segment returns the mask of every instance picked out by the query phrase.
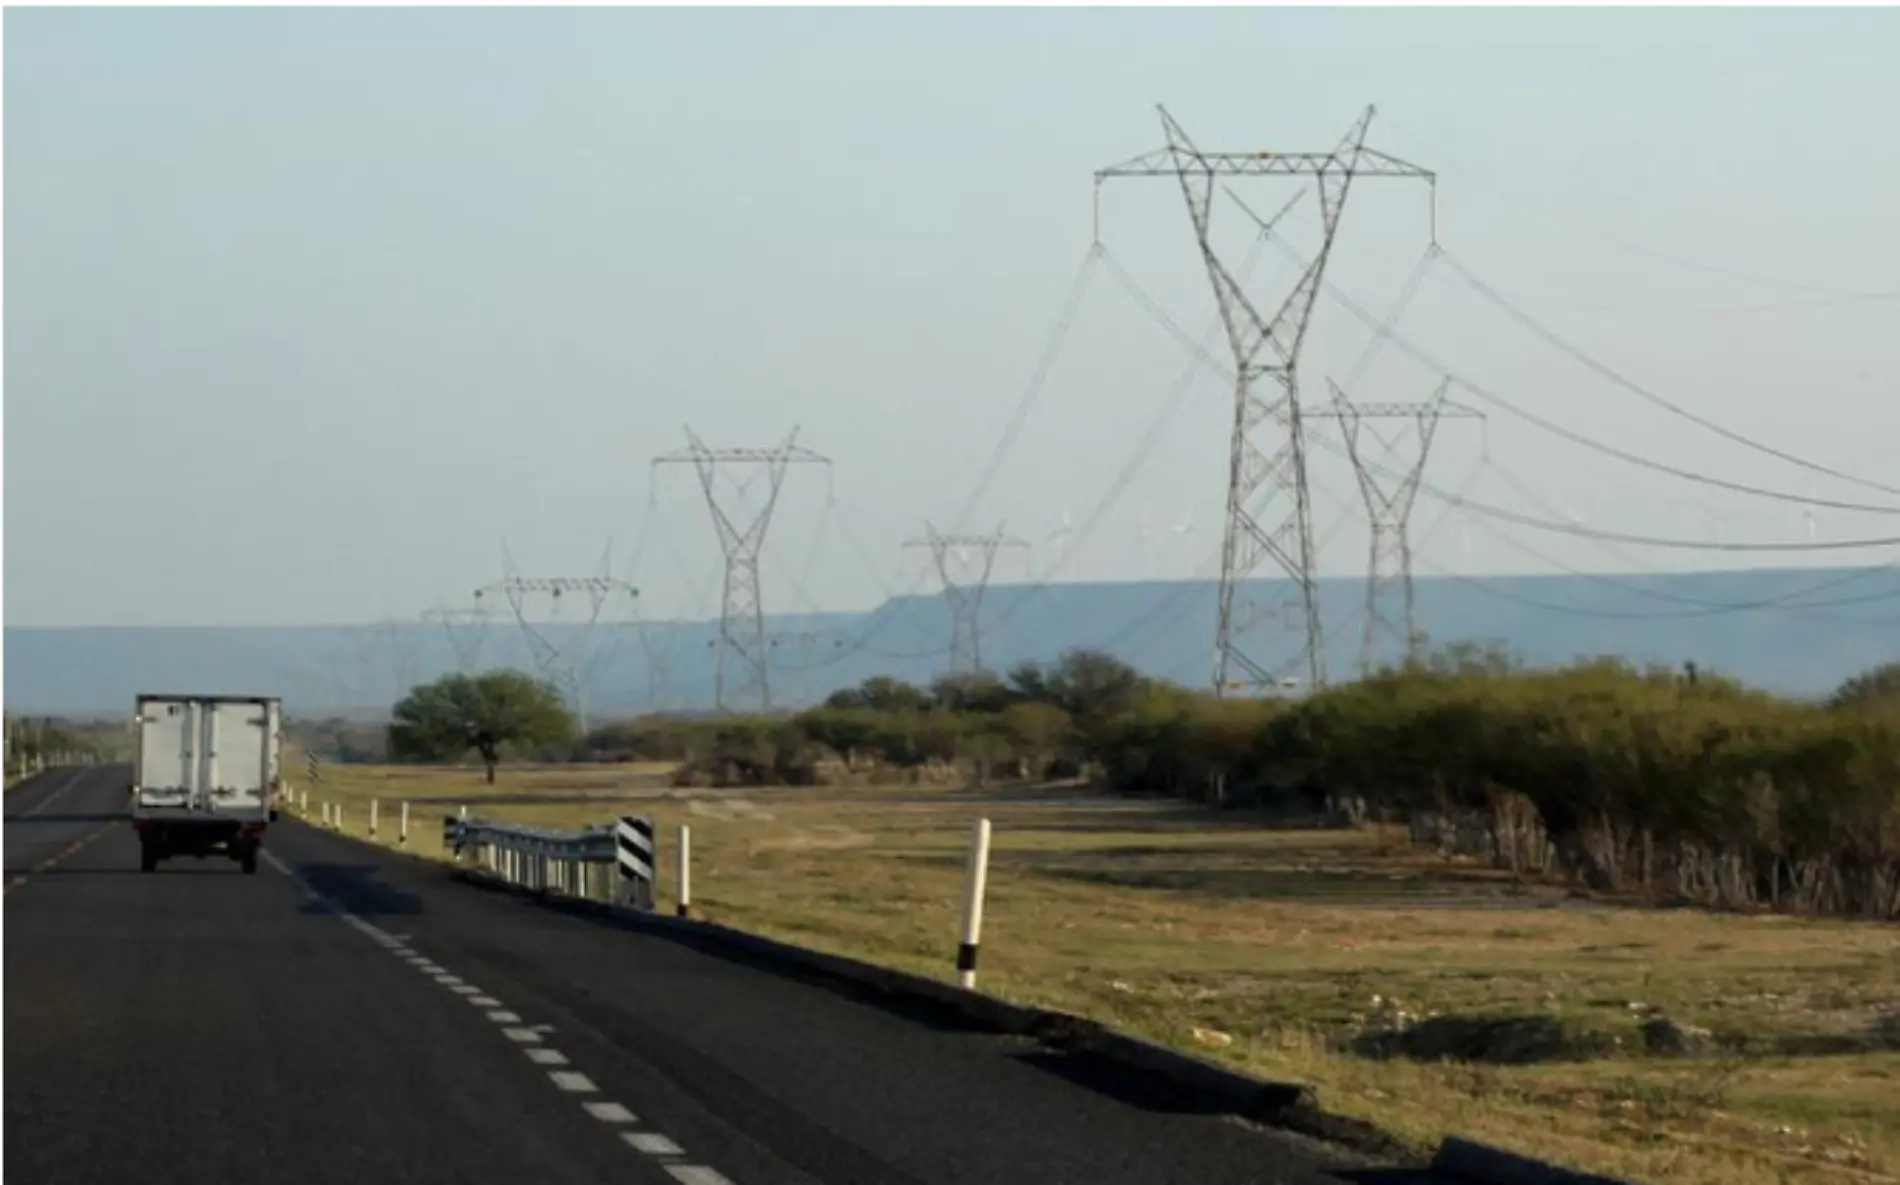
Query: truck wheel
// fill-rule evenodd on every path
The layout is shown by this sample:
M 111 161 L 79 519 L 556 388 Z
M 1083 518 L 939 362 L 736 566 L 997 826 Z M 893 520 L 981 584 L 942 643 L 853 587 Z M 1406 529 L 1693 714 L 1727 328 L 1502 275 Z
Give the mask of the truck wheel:
M 158 854 L 155 847 L 150 844 L 142 844 L 141 848 L 140 869 L 142 873 L 151 873 L 155 871 L 159 862 Z
M 240 857 L 240 867 L 243 874 L 248 875 L 255 875 L 258 864 L 258 845 L 252 844 L 245 847 Z

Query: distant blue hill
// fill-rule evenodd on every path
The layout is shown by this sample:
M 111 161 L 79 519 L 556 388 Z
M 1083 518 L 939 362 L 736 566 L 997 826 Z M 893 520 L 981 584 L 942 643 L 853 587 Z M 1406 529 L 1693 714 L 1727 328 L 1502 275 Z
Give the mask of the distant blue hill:
M 1900 657 L 1900 567 L 1864 569 L 1759 570 L 1635 577 L 1418 578 L 1417 622 L 1434 643 L 1494 639 L 1534 662 L 1604 654 L 1677 665 L 1686 660 L 1784 694 L 1818 697 L 1855 672 Z M 140 691 L 280 693 L 297 715 L 380 715 L 406 686 L 455 669 L 507 665 L 533 669 L 535 659 L 520 629 L 511 622 L 451 635 L 442 625 L 270 627 L 5 627 L 5 700 L 11 713 L 121 714 Z M 996 670 L 1082 646 L 1107 650 L 1156 675 L 1199 686 L 1209 682 L 1217 587 L 1210 581 L 992 587 L 984 603 L 983 660 Z M 878 673 L 925 681 L 945 667 L 951 619 L 941 598 L 898 598 L 870 612 L 774 618 L 773 692 L 779 706 L 802 706 Z M 583 682 L 590 716 L 710 706 L 716 621 L 579 631 L 571 625 L 541 627 L 549 642 L 592 656 Z M 1359 579 L 1333 579 L 1320 585 L 1329 669 L 1336 682 L 1353 674 L 1359 653 L 1364 585 Z M 1289 654 L 1294 636 L 1272 622 L 1255 635 L 1262 654 Z M 1261 604 L 1289 603 L 1291 586 L 1265 581 L 1247 590 Z

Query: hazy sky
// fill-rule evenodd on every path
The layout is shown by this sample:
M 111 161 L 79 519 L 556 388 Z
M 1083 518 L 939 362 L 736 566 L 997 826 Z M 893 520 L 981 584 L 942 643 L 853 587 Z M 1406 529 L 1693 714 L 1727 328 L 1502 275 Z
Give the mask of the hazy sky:
M 1373 145 L 1435 169 L 1442 246 L 1394 328 L 1428 363 L 1392 344 L 1366 366 L 1369 329 L 1329 295 L 1318 304 L 1305 363 L 1310 401 L 1333 376 L 1363 399 L 1421 400 L 1447 373 L 1572 431 L 1700 473 L 1843 501 L 1900 501 L 1759 455 L 1658 410 L 1529 331 L 1459 278 L 1461 266 L 1602 365 L 1730 429 L 1861 477 L 1900 487 L 1900 148 L 1883 124 L 1900 106 L 1900 11 L 624 11 L 10 10 L 5 15 L 5 609 L 7 624 L 334 622 L 413 614 L 501 577 L 503 538 L 524 575 L 589 575 L 607 541 L 654 613 L 713 611 L 718 545 L 692 472 L 648 465 L 693 428 L 712 446 L 771 445 L 793 428 L 835 466 L 789 473 L 765 561 L 769 608 L 863 607 L 913 582 L 923 555 L 898 547 L 930 520 L 951 527 L 1023 394 L 1091 242 L 1092 171 L 1160 145 L 1158 101 L 1207 149 L 1326 149 L 1374 101 Z M 1066 509 L 1079 524 L 1141 447 L 1147 459 L 1065 574 L 1098 579 L 1205 572 L 1216 550 L 1232 401 L 1117 279 L 1122 273 L 1191 335 L 1212 329 L 1213 301 L 1174 182 L 1127 180 L 1104 191 L 1103 244 L 1069 337 L 968 530 L 1006 519 L 1041 572 Z M 1454 388 L 1490 420 L 1445 423 L 1426 480 L 1520 512 L 1684 539 L 1804 539 L 1803 507 L 1708 489 L 1606 459 Z M 1414 519 L 1421 571 L 1603 570 L 1894 559 L 1893 552 L 1757 557 L 1616 547 L 1475 519 L 1422 494 Z M 1417 184 L 1366 180 L 1353 191 L 1331 274 L 1343 294 L 1382 320 L 1428 245 L 1427 194 Z M 1364 514 L 1333 425 L 1312 463 L 1325 573 L 1364 570 Z M 1820 510 L 1817 538 L 1900 535 L 1900 517 Z M 1284 292 L 1293 264 L 1270 245 L 1253 277 L 1262 306 Z M 1240 207 L 1223 205 L 1219 247 L 1239 268 L 1251 237 Z M 1264 215 L 1292 195 L 1287 183 L 1245 182 L 1237 192 Z M 1286 242 L 1312 250 L 1311 195 L 1288 216 Z M 1163 416 L 1182 373 L 1198 374 Z

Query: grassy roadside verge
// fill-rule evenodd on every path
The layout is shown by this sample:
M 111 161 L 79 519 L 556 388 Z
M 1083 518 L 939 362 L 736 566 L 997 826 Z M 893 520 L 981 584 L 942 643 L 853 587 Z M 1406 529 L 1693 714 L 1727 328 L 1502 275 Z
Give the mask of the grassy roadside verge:
M 1072 789 L 983 791 L 910 788 L 684 792 L 667 789 L 664 767 L 570 767 L 508 771 L 489 789 L 474 770 L 330 766 L 309 800 L 342 804 L 346 831 L 363 837 L 371 798 L 383 803 L 379 842 L 395 844 L 395 803 L 411 801 L 411 850 L 439 857 L 440 818 L 465 801 L 480 816 L 561 825 L 602 822 L 628 810 L 652 815 L 662 830 L 662 903 L 670 892 L 674 827 L 694 827 L 696 907 L 722 922 L 814 947 L 947 977 L 968 822 L 983 813 L 996 823 L 982 987 L 1009 998 L 1075 1012 L 1264 1074 L 1315 1083 L 1327 1108 L 1368 1119 L 1422 1145 L 1453 1131 L 1601 1172 L 1688 1185 L 1896 1181 L 1900 1162 L 1900 1041 L 1882 1050 L 1881 1021 L 1900 1007 L 1900 931 L 1869 923 L 1605 907 L 1469 865 L 1422 854 L 1389 833 L 1271 831 L 1191 807 L 1088 797 Z M 1472 1061 L 1375 1060 L 1341 1047 L 1382 1028 L 1437 1017 L 1417 1033 L 1445 1029 Z M 1724 1047 L 1675 1058 L 1644 1053 L 1643 1022 L 1659 1015 Z M 1523 1018 L 1508 1032 L 1474 1036 L 1462 1019 L 1505 1014 Z

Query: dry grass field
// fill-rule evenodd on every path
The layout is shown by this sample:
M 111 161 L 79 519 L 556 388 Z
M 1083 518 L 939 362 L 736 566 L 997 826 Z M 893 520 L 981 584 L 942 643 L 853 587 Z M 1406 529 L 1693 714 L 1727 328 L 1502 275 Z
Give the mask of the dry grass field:
M 994 841 L 980 986 L 1011 999 L 1070 1010 L 1270 1076 L 1311 1081 L 1328 1109 L 1368 1119 L 1421 1146 L 1454 1131 L 1597 1171 L 1683 1185 L 1900 1182 L 1900 929 L 1891 926 L 1605 905 L 1415 850 L 1398 833 L 1272 830 L 1186 806 L 1096 797 L 1074 788 L 980 790 L 918 787 L 748 791 L 671 790 L 663 767 L 511 769 L 490 789 L 476 770 L 330 766 L 309 797 L 343 804 L 345 830 L 362 836 L 370 798 L 382 801 L 381 842 L 394 843 L 395 803 L 412 803 L 412 849 L 439 856 L 440 819 L 464 802 L 480 817 L 559 825 L 605 822 L 625 810 L 652 815 L 661 830 L 663 908 L 672 889 L 673 827 L 693 827 L 695 909 L 706 917 L 815 947 L 948 977 L 956 939 L 956 911 L 970 822 L 980 814 L 993 820 Z M 1696 1046 L 1676 1055 L 1651 1050 L 1642 1026 L 1662 1016 Z

